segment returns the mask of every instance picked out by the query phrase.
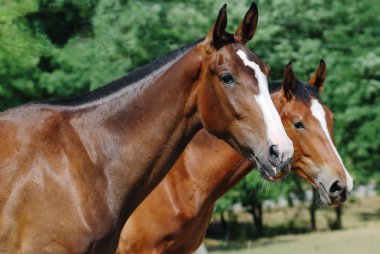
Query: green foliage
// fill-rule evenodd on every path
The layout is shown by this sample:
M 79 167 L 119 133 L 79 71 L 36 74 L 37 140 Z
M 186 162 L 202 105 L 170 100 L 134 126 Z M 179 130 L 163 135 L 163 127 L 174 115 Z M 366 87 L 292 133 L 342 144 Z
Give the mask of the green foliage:
M 275 199 L 279 197 L 281 193 L 281 187 L 286 185 L 279 185 L 275 184 L 271 185 L 263 180 L 257 170 L 254 170 L 244 178 L 231 190 L 217 202 L 216 208 L 216 212 L 222 212 L 228 208 L 235 203 L 241 203 L 245 206 L 249 206 L 253 202 L 258 203 L 262 203 L 266 199 Z
M 241 203 L 245 207 L 250 207 L 253 205 L 261 205 L 266 200 L 277 200 L 281 197 L 288 198 L 290 193 L 295 194 L 299 199 L 304 200 L 304 192 L 306 183 L 294 174 L 292 174 L 280 182 L 274 183 L 270 183 L 262 179 L 258 170 L 254 170 L 240 181 L 233 189 L 228 192 L 220 199 L 218 201 L 216 205 L 216 212 L 219 213 L 224 211 L 236 203 Z
M 39 57 L 49 50 L 50 44 L 42 34 L 34 35 L 29 28 L 25 16 L 38 8 L 37 4 L 31 0 L 19 2 L 8 0 L 2 3 L 0 9 L 0 97 L 0 106 L 7 107 L 16 105 L 23 101 L 24 98 L 28 98 L 39 94 L 39 90 L 35 83 L 40 74 L 38 67 Z

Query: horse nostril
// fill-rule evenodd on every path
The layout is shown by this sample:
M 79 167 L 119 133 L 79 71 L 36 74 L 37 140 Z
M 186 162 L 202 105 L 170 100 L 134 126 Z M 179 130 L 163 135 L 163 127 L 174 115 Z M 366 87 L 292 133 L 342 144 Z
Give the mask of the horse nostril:
M 269 150 L 270 155 L 276 158 L 279 158 L 280 152 L 277 146 L 278 145 L 272 145 L 270 148 L 270 152 Z
M 348 191 L 342 191 L 340 194 L 341 202 L 343 202 L 347 200 L 347 195 L 348 197 L 347 192 Z
M 330 193 L 334 196 L 338 197 L 341 193 L 343 189 L 343 188 L 339 181 L 335 181 L 330 188 Z

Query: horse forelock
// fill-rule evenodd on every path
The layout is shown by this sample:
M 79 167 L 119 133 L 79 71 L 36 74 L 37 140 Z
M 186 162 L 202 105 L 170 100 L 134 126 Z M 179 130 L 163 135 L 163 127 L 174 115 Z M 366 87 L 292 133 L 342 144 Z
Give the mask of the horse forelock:
M 299 81 L 296 81 L 296 85 L 294 93 L 295 99 L 302 102 L 307 105 L 310 105 L 312 100 L 315 99 L 320 100 L 318 88 L 317 88 L 306 83 L 306 84 L 303 83 Z
M 296 101 L 302 102 L 306 105 L 310 105 L 311 104 L 311 100 L 314 99 L 320 100 L 320 96 L 319 93 L 318 88 L 315 87 L 297 80 L 295 85 L 294 94 L 293 94 Z M 275 82 L 270 82 L 269 86 L 269 90 L 271 94 L 280 91 L 280 90 L 282 86 L 282 82 L 280 81 L 273 81 Z

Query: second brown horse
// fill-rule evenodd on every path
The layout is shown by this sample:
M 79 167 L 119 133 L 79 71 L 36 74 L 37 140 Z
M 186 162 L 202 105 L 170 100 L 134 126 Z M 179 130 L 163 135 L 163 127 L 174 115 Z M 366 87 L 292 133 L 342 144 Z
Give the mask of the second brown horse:
M 150 195 L 145 199 L 128 220 L 122 232 L 118 250 L 118 254 L 133 253 L 170 253 L 174 254 L 191 253 L 200 245 L 204 238 L 207 227 L 211 218 L 216 200 L 220 197 L 251 171 L 253 165 L 236 152 L 223 141 L 212 136 L 202 129 L 193 139 L 168 175 Z M 326 204 L 333 206 L 338 205 L 345 201 L 352 188 L 352 179 L 346 170 L 332 142 L 333 120 L 333 114 L 318 98 L 318 93 L 322 88 L 325 80 L 326 66 L 322 59 L 319 67 L 308 83 L 302 83 L 297 80 L 289 64 L 285 70 L 282 88 L 272 94 L 273 101 L 281 117 L 285 128 L 294 145 L 295 151 L 293 160 L 292 169 L 307 180 L 314 186 L 319 188 L 322 201 Z

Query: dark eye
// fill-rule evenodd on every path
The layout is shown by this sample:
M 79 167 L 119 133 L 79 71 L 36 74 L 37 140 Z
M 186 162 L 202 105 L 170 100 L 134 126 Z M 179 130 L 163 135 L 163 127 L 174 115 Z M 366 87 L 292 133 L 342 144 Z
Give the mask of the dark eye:
M 297 129 L 303 129 L 304 127 L 304 125 L 302 121 L 296 121 L 298 122 L 294 122 L 294 127 Z
M 230 84 L 234 83 L 234 79 L 232 75 L 227 73 L 225 73 L 220 76 L 220 80 L 225 84 Z

